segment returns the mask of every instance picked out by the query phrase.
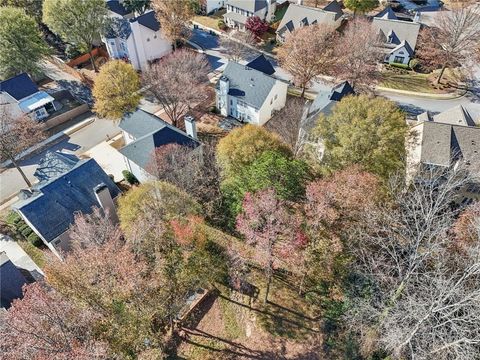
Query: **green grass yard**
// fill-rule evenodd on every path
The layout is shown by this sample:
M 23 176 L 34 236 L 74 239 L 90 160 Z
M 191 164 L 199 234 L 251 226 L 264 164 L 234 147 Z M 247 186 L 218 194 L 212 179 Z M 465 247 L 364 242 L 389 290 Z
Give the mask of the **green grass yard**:
M 389 88 L 393 89 L 417 92 L 428 93 L 442 93 L 446 92 L 441 89 L 434 87 L 430 78 L 430 74 L 423 74 L 411 72 L 401 73 L 396 73 L 387 71 L 382 74 L 382 79 L 380 83 L 380 86 Z
M 227 12 L 225 11 L 227 10 L 223 9 L 216 12 L 210 16 L 202 16 L 200 15 L 194 16 L 192 20 L 197 22 L 205 26 L 216 30 L 221 30 L 218 26 L 218 22 L 219 20 L 223 20 L 223 15 Z

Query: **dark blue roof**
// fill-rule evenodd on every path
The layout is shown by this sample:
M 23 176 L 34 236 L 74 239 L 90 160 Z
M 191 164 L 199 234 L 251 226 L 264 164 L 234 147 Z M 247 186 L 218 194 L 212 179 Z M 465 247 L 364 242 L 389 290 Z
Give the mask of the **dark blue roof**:
M 117 14 L 122 16 L 126 15 L 130 13 L 118 0 L 108 0 L 106 4 L 109 10 L 116 13 Z
M 131 32 L 131 27 L 129 21 L 122 18 L 113 18 L 107 25 L 105 31 L 105 38 L 108 39 L 120 38 L 126 40 L 130 36 Z
M 16 203 L 13 207 L 19 210 L 29 221 L 38 232 L 49 242 L 66 231 L 74 221 L 74 214 L 78 212 L 88 214 L 92 212 L 92 207 L 99 207 L 94 190 L 95 187 L 103 183 L 108 187 L 113 199 L 121 193 L 116 185 L 97 163 L 94 159 L 85 159 L 80 161 L 69 171 L 59 177 L 53 179 L 38 187 L 29 199 Z
M 4 253 L 0 253 L 0 297 L 1 307 L 8 309 L 14 299 L 18 299 L 23 297 L 22 286 L 27 283 L 26 279 L 17 267 L 9 260 L 8 256 Z
M 246 66 L 262 72 L 268 75 L 271 75 L 275 73 L 275 69 L 274 68 L 271 64 L 266 58 L 263 54 L 262 54 L 247 64 Z
M 1 82 L 0 83 L 0 91 L 8 93 L 11 96 L 18 101 L 31 95 L 39 91 L 37 86 L 25 72 L 16 76 Z
M 132 22 L 136 21 L 140 24 L 154 31 L 158 31 L 160 28 L 160 24 L 158 21 L 155 16 L 155 12 L 154 11 L 150 11 L 136 18 L 131 20 Z
M 342 98 L 348 95 L 354 95 L 355 93 L 348 81 L 345 81 L 332 89 L 332 94 L 330 98 L 330 100 L 337 101 L 341 101 Z

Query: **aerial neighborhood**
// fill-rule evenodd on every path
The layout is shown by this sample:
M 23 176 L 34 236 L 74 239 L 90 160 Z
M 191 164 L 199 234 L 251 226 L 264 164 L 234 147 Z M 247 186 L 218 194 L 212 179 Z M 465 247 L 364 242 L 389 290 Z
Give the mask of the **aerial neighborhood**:
M 480 360 L 480 2 L 473 0 L 40 0 L 0 2 L 0 359 L 139 359 L 229 359 Z

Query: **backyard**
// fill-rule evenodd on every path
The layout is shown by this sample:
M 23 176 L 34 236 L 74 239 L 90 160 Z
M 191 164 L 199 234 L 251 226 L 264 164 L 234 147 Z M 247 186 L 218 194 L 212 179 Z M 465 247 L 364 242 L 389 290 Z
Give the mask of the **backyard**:
M 217 30 L 221 30 L 218 26 L 218 24 L 219 20 L 223 20 L 223 16 L 226 12 L 225 8 L 218 11 L 209 16 L 199 15 L 194 16 L 192 20 L 199 23 L 204 26 L 210 28 Z

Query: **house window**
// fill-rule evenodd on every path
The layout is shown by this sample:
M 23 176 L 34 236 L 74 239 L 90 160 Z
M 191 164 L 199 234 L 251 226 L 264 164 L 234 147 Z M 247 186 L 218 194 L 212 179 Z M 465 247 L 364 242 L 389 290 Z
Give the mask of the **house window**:
M 270 102 L 270 105 L 274 104 L 273 103 L 273 97 Z
M 146 41 L 149 42 L 150 40 L 150 38 L 147 38 Z
M 154 36 L 154 39 L 158 38 L 157 37 L 156 33 Z
M 404 60 L 405 58 L 401 56 L 395 56 L 394 61 L 396 63 L 404 63 Z
M 233 101 L 234 100 L 230 99 L 230 105 L 233 106 Z
M 277 100 L 278 96 L 277 93 L 274 97 L 274 100 Z

